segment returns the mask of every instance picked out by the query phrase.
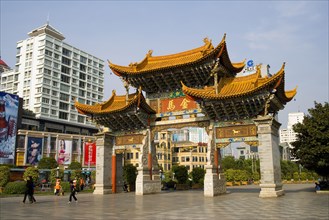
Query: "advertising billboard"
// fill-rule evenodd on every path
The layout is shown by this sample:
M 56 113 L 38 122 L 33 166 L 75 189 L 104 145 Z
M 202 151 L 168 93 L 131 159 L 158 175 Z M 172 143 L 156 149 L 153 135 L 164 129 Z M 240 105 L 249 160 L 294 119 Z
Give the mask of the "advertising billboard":
M 17 95 L 9 94 L 4 92 L 0 92 L 0 164 L 15 164 L 15 150 L 17 134 L 18 117 L 19 107 L 19 98 Z
M 42 157 L 42 152 L 43 138 L 29 137 L 28 138 L 26 157 L 26 164 L 35 165 L 33 166 L 38 165 L 38 163 Z
M 59 165 L 68 165 L 71 163 L 72 151 L 72 140 L 67 140 L 61 139 L 58 141 L 57 150 L 57 161 Z
M 96 165 L 96 143 L 92 142 L 86 142 L 84 148 L 84 165 L 87 166 L 92 166 Z

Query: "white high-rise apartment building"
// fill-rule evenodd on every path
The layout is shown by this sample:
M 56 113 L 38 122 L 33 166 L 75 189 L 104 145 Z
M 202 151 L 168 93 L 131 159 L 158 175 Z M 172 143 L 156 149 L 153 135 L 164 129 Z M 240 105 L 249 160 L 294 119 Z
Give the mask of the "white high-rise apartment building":
M 290 113 L 288 114 L 288 118 L 287 129 L 280 129 L 280 143 L 290 143 L 296 141 L 297 137 L 296 138 L 296 134 L 293 130 L 293 125 L 298 123 L 302 123 L 303 122 L 304 114 L 303 112 L 297 112 L 295 113 Z
M 303 123 L 304 113 L 300 112 L 295 112 L 297 113 L 289 113 L 288 115 L 288 119 L 287 128 L 285 129 L 280 129 L 279 133 L 280 135 L 280 144 L 282 147 L 282 159 L 285 160 L 291 160 L 295 161 L 296 159 L 292 157 L 290 150 L 294 147 L 290 144 L 293 142 L 297 140 L 297 134 L 293 129 L 293 125 L 299 123 Z
M 79 114 L 74 106 L 74 101 L 76 100 L 82 103 L 91 104 L 102 102 L 104 90 L 104 61 L 75 47 L 64 42 L 65 37 L 59 32 L 48 24 L 46 24 L 28 33 L 29 37 L 25 40 L 17 42 L 16 64 L 12 71 L 6 71 L 1 74 L 0 79 L 0 87 L 2 91 L 18 95 L 23 98 L 23 108 L 30 110 L 36 114 L 36 118 L 50 120 L 59 123 L 85 127 L 86 128 L 96 128 L 91 122 L 86 120 L 86 116 Z

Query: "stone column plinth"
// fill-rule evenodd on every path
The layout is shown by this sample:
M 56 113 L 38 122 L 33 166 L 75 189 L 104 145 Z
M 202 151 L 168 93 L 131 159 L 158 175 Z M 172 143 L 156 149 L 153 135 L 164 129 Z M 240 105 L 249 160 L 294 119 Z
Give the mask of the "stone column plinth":
M 96 180 L 94 194 L 110 194 L 112 191 L 112 178 L 111 174 L 112 166 L 112 160 L 113 138 L 115 138 L 108 133 L 100 133 L 95 135 L 96 137 L 96 149 L 97 147 L 96 154 Z
M 281 176 L 280 156 L 279 145 L 279 128 L 281 124 L 276 121 L 273 117 L 269 116 L 261 116 L 254 120 L 257 126 L 257 130 L 259 142 L 259 146 L 258 148 L 260 160 L 261 183 L 260 184 L 261 189 L 259 197 L 265 198 L 266 197 L 276 197 L 284 195 L 284 190 L 282 189 Z
M 135 194 L 138 195 L 143 195 L 157 193 L 161 192 L 161 184 L 159 176 L 153 176 L 153 180 L 151 180 L 149 170 L 145 167 L 137 167 L 138 173 L 136 180 L 136 190 Z
M 204 196 L 207 197 L 213 197 L 221 194 L 225 194 L 226 192 L 226 182 L 224 174 L 222 173 L 217 174 L 217 167 L 215 167 L 212 165 L 207 165 L 205 166 L 206 170 L 205 178 L 204 183 Z
M 206 167 L 205 165 L 206 171 L 206 172 L 204 180 L 204 196 L 209 197 L 213 197 L 222 194 L 226 193 L 226 182 L 224 174 L 225 173 L 219 172 L 218 165 L 218 155 L 214 155 L 219 153 L 216 149 L 216 144 L 215 131 L 214 124 L 213 120 L 210 124 L 208 133 L 209 139 L 208 138 L 207 155 L 207 159 L 208 161 Z

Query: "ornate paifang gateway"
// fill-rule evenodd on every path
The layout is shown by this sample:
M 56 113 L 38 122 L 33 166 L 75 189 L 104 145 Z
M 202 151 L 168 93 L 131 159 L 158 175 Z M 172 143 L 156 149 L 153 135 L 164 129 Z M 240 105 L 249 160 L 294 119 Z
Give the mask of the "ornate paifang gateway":
M 119 160 L 116 156 L 116 150 L 124 151 L 126 146 L 132 146 L 139 149 L 139 161 L 138 174 L 136 182 L 136 195 L 160 192 L 160 184 L 156 154 L 153 139 L 154 133 L 169 128 L 180 128 L 186 126 L 200 126 L 205 127 L 209 137 L 207 148 L 207 161 L 204 188 L 204 196 L 215 196 L 226 192 L 224 175 L 219 168 L 220 154 L 217 149 L 224 147 L 233 141 L 240 141 L 259 147 L 262 180 L 260 197 L 275 197 L 283 194 L 281 180 L 278 144 L 278 129 L 280 125 L 275 119 L 276 113 L 296 95 L 296 88 L 285 92 L 284 83 L 284 63 L 280 70 L 272 76 L 262 76 L 260 66 L 255 73 L 247 76 L 236 76 L 244 67 L 246 62 L 232 63 L 228 55 L 225 36 L 215 48 L 206 37 L 203 46 L 187 51 L 175 54 L 163 56 L 153 56 L 151 50 L 141 62 L 133 63 L 128 66 L 121 66 L 109 62 L 110 69 L 125 82 L 127 91 L 129 85 L 139 89 L 134 94 L 118 96 L 114 92 L 109 100 L 99 104 L 89 105 L 76 102 L 75 105 L 79 112 L 88 116 L 98 124 L 110 128 L 110 132 L 98 134 L 97 145 L 98 156 L 97 161 L 96 193 L 105 194 L 112 188 L 112 192 L 116 192 L 117 186 L 117 164 Z M 146 92 L 146 98 L 142 95 L 142 90 Z M 176 119 L 169 120 L 170 115 Z M 108 170 L 113 171 L 109 177 Z M 185 115 L 191 116 L 186 119 Z

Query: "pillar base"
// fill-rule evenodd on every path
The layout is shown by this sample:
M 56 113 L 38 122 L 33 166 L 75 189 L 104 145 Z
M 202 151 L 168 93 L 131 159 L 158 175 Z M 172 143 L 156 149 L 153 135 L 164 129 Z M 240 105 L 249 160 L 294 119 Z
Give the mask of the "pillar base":
M 260 184 L 261 190 L 259 196 L 260 198 L 264 198 L 279 197 L 284 195 L 285 193 L 283 189 L 282 188 L 282 184 Z
M 136 190 L 135 194 L 138 195 L 142 195 L 160 193 L 161 191 L 161 182 L 159 178 L 153 178 L 156 180 L 151 180 L 150 177 L 148 169 L 141 167 L 137 167 L 138 173 L 136 181 Z
M 217 174 L 216 168 L 215 170 L 212 165 L 206 165 L 206 171 L 204 183 L 204 196 L 207 197 L 212 197 L 217 196 L 222 194 L 226 194 L 226 182 L 225 177 L 223 173 Z
M 105 186 L 101 184 L 96 184 L 94 185 L 95 189 L 93 193 L 94 194 L 102 195 L 107 194 L 111 194 L 112 192 L 112 190 L 110 186 Z

